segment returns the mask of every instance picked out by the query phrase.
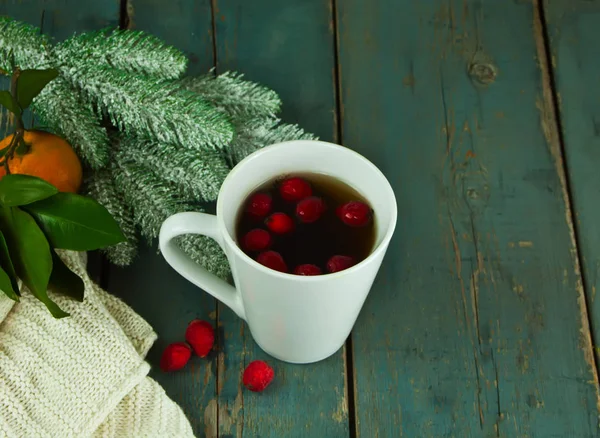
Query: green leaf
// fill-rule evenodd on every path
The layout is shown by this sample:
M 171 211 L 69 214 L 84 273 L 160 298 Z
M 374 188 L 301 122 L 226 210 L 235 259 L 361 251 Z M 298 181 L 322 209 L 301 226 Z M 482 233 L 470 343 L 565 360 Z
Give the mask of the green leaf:
M 52 255 L 53 267 L 49 282 L 49 288 L 55 292 L 68 296 L 82 302 L 84 297 L 84 283 L 80 276 L 69 269 L 58 255 L 52 250 Z
M 20 295 L 16 272 L 12 261 L 10 257 L 8 246 L 4 234 L 0 233 L 0 265 L 10 278 L 13 289 L 17 295 Z
M 20 206 L 28 204 L 48 198 L 58 193 L 58 189 L 51 184 L 39 178 L 33 176 L 17 174 L 11 174 L 3 177 L 0 181 L 0 204 L 9 207 Z
M 55 69 L 50 69 L 40 70 L 29 69 L 21 71 L 17 83 L 17 98 L 21 109 L 24 109 L 30 105 L 33 100 L 42 90 L 47 84 L 58 76 L 58 71 Z
M 11 299 L 15 301 L 19 301 L 19 297 L 13 288 L 11 280 L 8 274 L 4 270 L 0 268 L 0 290 L 7 296 Z
M 49 198 L 27 205 L 26 210 L 32 214 L 48 238 L 54 248 L 86 251 L 98 249 L 113 245 L 126 240 L 117 223 L 106 209 L 93 199 L 86 197 L 69 193 L 59 193 Z
M 0 105 L 4 106 L 8 110 L 14 114 L 18 117 L 22 116 L 21 115 L 21 110 L 18 103 L 10 93 L 5 90 L 0 91 Z
M 52 259 L 49 245 L 43 233 L 30 215 L 18 208 L 11 208 L 3 207 L 0 214 L 0 223 L 5 233 L 6 240 L 16 273 L 37 299 L 43 302 L 55 318 L 61 318 L 69 315 L 63 311 L 47 296 L 47 289 L 52 269 Z

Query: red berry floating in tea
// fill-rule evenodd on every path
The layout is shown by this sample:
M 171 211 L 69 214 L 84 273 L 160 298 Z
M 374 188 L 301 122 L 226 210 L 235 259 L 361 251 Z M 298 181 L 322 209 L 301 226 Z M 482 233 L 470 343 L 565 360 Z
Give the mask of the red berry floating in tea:
M 352 201 L 346 203 L 337 209 L 336 213 L 341 220 L 347 225 L 354 227 L 361 227 L 367 225 L 371 221 L 372 215 L 372 209 L 366 204 L 359 201 Z
M 297 204 L 296 209 L 296 215 L 301 222 L 306 223 L 312 223 L 317 221 L 321 216 L 325 210 L 326 206 L 322 199 L 318 197 L 312 196 L 302 200 Z
M 284 200 L 293 202 L 301 200 L 312 195 L 312 190 L 311 186 L 307 181 L 302 178 L 298 177 L 286 178 L 281 184 L 279 191 L 281 196 Z
M 244 236 L 242 244 L 244 249 L 249 252 L 263 251 L 270 247 L 271 243 L 271 236 L 268 231 L 261 229 L 252 229 Z
M 284 213 L 280 212 L 276 212 L 269 216 L 265 221 L 266 226 L 268 227 L 270 231 L 276 234 L 283 234 L 288 233 L 294 229 L 294 223 L 290 216 Z
M 353 266 L 355 262 L 353 258 L 349 256 L 339 255 L 335 255 L 328 260 L 327 265 L 327 272 L 332 273 L 339 272 L 347 269 Z
M 282 256 L 278 252 L 274 251 L 267 251 L 259 254 L 257 258 L 257 262 L 269 268 L 277 271 L 286 273 L 288 270 L 287 266 Z
M 264 193 L 254 193 L 250 198 L 247 204 L 246 210 L 249 215 L 257 219 L 265 217 L 270 213 L 272 205 L 272 199 L 271 195 Z
M 305 276 L 312 276 L 321 275 L 322 273 L 321 269 L 317 266 L 313 264 L 301 264 L 303 265 L 299 265 L 295 268 L 293 273 L 296 275 Z

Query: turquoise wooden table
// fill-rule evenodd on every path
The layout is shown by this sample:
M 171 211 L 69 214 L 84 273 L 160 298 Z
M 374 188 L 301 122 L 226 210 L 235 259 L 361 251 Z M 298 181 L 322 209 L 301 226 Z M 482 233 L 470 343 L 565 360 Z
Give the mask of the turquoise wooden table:
M 163 374 L 155 368 L 151 373 L 187 414 L 198 436 L 215 437 L 600 437 L 596 338 L 600 339 L 600 302 L 595 298 L 600 282 L 600 1 L 589 0 L 187 0 L 0 0 L 0 12 L 38 25 L 59 40 L 75 32 L 115 25 L 150 31 L 190 54 L 192 72 L 236 70 L 279 91 L 285 103 L 284 120 L 297 123 L 328 141 L 339 142 L 365 155 L 383 170 L 394 187 L 399 205 L 399 224 L 380 275 L 344 348 L 328 360 L 309 366 L 288 365 L 268 358 L 254 343 L 245 325 L 233 313 L 181 278 L 149 247 L 134 266 L 124 270 L 104 265 L 99 275 L 103 286 L 129 303 L 153 325 L 160 336 L 148 359 L 155 367 L 164 346 L 179 339 L 190 319 L 211 319 L 219 328 L 216 351 L 208 360 L 196 359 L 181 373 Z M 240 375 L 248 361 L 257 359 L 269 359 L 276 371 L 276 382 L 262 395 L 243 390 Z

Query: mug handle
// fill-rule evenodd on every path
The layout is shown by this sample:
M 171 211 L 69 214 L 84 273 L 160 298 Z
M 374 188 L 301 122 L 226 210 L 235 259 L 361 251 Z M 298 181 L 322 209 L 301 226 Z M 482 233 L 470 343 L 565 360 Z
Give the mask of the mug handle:
M 161 252 L 168 263 L 181 275 L 189 281 L 219 300 L 229 307 L 241 318 L 246 320 L 245 313 L 241 296 L 235 287 L 208 271 L 203 267 L 196 263 L 179 248 L 175 241 L 176 237 L 187 234 L 198 234 L 213 238 L 224 250 L 224 244 L 218 227 L 217 216 L 208 214 L 193 212 L 185 212 L 176 214 L 168 218 L 161 226 L 159 237 L 159 244 Z

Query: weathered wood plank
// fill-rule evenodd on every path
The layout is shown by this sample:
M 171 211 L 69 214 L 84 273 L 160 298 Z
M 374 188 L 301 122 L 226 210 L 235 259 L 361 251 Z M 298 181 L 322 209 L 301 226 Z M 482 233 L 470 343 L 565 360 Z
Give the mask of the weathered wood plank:
M 218 71 L 237 70 L 245 74 L 248 79 L 261 82 L 278 92 L 283 101 L 283 119 L 289 123 L 298 123 L 306 130 L 314 133 L 325 141 L 335 139 L 334 44 L 332 15 L 329 2 L 325 0 L 313 0 L 282 2 L 256 0 L 251 2 L 236 0 L 215 0 L 215 14 L 217 65 Z
M 597 170 L 600 159 L 600 90 L 597 85 L 600 79 L 600 65 L 597 46 L 600 39 L 600 4 L 581 0 L 544 2 L 545 17 L 548 29 L 551 58 L 560 106 L 559 108 L 563 131 L 567 161 L 580 247 L 587 299 L 595 340 L 600 338 L 600 301 L 596 299 L 596 292 L 600 287 L 600 244 L 598 196 L 600 192 L 600 175 Z
M 211 0 L 175 0 L 167 2 L 160 0 L 127 0 L 128 27 L 140 30 L 148 31 L 161 38 L 170 44 L 185 52 L 189 59 L 188 73 L 195 74 L 204 73 L 213 67 L 214 61 Z
M 598 388 L 569 213 L 556 129 L 552 119 L 549 87 L 535 58 L 542 54 L 536 5 L 529 2 L 505 2 L 472 0 L 372 1 L 347 0 L 338 2 L 344 143 L 369 157 L 387 174 L 396 191 L 400 213 L 399 225 L 387 259 L 353 333 L 358 435 L 363 436 L 473 437 L 488 436 L 590 437 L 598 435 Z
M 284 104 L 283 118 L 288 122 L 297 123 L 327 140 L 335 139 L 334 55 L 331 11 L 327 1 L 315 0 L 288 2 L 228 0 L 215 0 L 215 13 L 217 57 L 218 71 L 236 70 L 246 74 L 247 78 L 263 83 L 276 90 L 282 97 Z M 345 383 L 344 355 L 342 351 L 331 358 L 315 365 L 295 366 L 277 361 L 265 355 L 254 343 L 246 326 L 230 310 L 219 305 L 219 319 L 223 332 L 219 354 L 218 399 L 220 436 L 271 437 L 294 436 L 321 437 L 347 437 L 349 432 Z M 275 367 L 276 379 L 270 388 L 262 394 L 251 393 L 241 387 L 241 374 L 246 364 L 255 359 L 265 359 Z
M 195 318 L 215 322 L 216 304 L 214 299 L 179 276 L 162 258 L 155 243 L 150 247 L 143 248 L 136 263 L 125 269 L 110 266 L 107 289 L 126 301 L 153 326 L 159 337 L 147 358 L 153 367 L 150 375 L 162 385 L 169 396 L 180 405 L 188 417 L 197 436 L 216 436 L 216 411 L 213 407 L 216 387 L 216 356 L 205 359 L 194 357 L 186 368 L 176 373 L 162 373 L 158 367 L 161 352 L 169 343 L 184 340 L 184 333 L 188 323 Z M 167 2 L 156 0 L 130 0 L 127 9 L 131 28 L 150 32 L 186 52 L 191 59 L 190 70 L 195 73 L 206 72 L 213 66 L 212 22 L 210 6 L 210 0 L 175 0 Z

